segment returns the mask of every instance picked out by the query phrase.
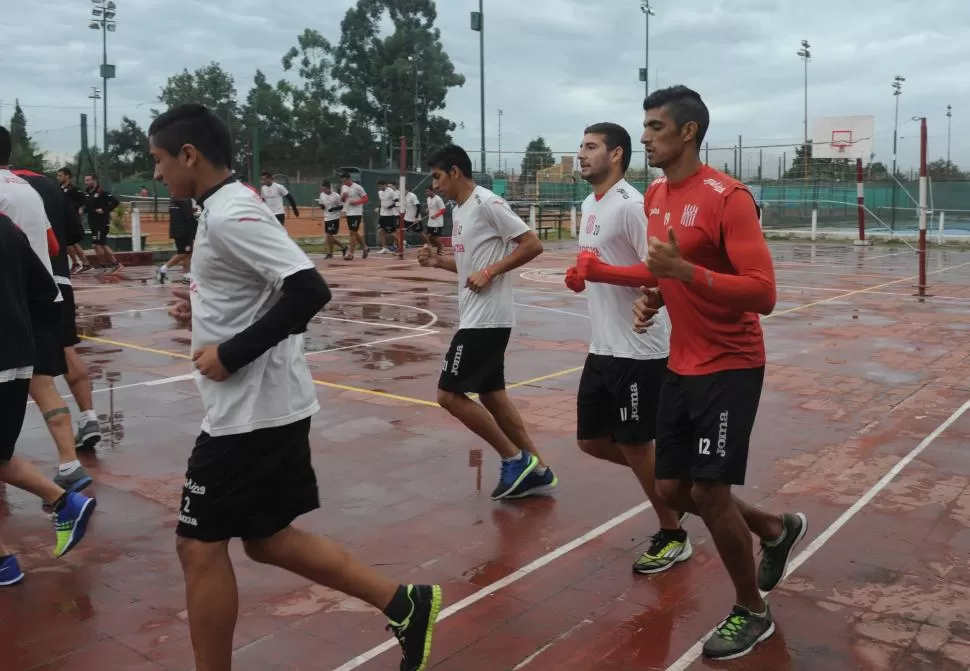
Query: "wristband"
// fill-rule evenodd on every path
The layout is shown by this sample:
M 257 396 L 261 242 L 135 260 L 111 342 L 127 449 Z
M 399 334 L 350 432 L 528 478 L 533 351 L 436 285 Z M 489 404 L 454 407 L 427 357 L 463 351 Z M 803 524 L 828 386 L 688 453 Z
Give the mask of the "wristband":
M 486 268 L 482 270 L 485 274 L 489 282 L 491 282 L 493 278 L 492 277 L 491 273 L 489 272 L 488 268 Z

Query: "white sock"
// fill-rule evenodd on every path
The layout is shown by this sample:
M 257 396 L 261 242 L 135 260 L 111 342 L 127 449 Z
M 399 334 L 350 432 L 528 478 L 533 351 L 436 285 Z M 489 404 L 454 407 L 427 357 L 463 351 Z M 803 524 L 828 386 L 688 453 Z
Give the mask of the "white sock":
M 78 460 L 74 460 L 74 461 L 59 465 L 58 470 L 59 475 L 68 475 L 72 473 L 79 468 L 80 468 L 81 464 Z
M 537 475 L 541 475 L 545 474 L 547 470 L 547 466 L 538 465 L 534 470 L 534 471 Z
M 97 413 L 93 410 L 86 411 L 82 411 L 79 416 L 79 424 L 91 421 L 97 421 Z
M 160 266 L 159 271 L 163 273 L 167 272 L 168 268 L 166 264 L 162 264 L 164 265 Z
M 503 461 L 517 461 L 522 459 L 524 455 L 522 451 L 520 450 L 517 455 L 509 458 L 503 459 Z

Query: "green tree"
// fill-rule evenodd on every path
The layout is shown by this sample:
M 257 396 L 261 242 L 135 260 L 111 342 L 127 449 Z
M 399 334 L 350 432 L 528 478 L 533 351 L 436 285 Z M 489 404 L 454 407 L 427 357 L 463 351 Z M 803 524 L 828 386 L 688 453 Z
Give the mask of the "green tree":
M 544 138 L 540 136 L 530 141 L 527 145 L 521 166 L 521 175 L 520 180 L 524 183 L 530 183 L 535 181 L 537 172 L 543 169 L 550 167 L 555 164 L 555 159 L 551 150 L 548 146 Z
M 288 103 L 289 95 L 283 82 L 273 85 L 269 83 L 265 75 L 261 70 L 256 70 L 253 86 L 248 93 L 242 111 L 243 126 L 242 133 L 244 137 L 251 138 L 253 130 L 258 128 L 261 168 L 273 171 L 285 170 L 294 157 L 296 149 L 293 139 L 293 113 Z
M 465 78 L 457 73 L 441 42 L 439 30 L 434 26 L 437 16 L 434 0 L 359 0 L 348 10 L 341 24 L 341 39 L 334 53 L 334 75 L 344 88 L 339 99 L 348 110 L 354 126 L 369 128 L 380 140 L 383 155 L 388 158 L 396 154 L 397 137 L 404 136 L 423 147 L 436 147 L 448 143 L 456 124 L 434 113 L 444 109 L 446 96 L 450 89 L 464 84 Z M 388 18 L 393 31 L 386 35 L 380 31 Z
M 12 143 L 11 164 L 19 167 L 42 172 L 45 168 L 45 154 L 39 150 L 27 131 L 27 120 L 18 100 L 15 100 L 14 112 L 10 120 L 9 129 Z
M 791 166 L 784 174 L 784 179 L 805 179 L 819 181 L 855 181 L 856 175 L 855 161 L 848 159 L 838 159 L 812 158 L 812 144 L 795 146 L 795 155 Z
M 109 150 L 107 157 L 107 168 L 111 175 L 121 180 L 131 177 L 150 177 L 153 171 L 152 161 L 148 149 L 148 138 L 146 133 L 137 122 L 123 115 L 120 128 L 109 130 L 108 134 Z
M 966 179 L 966 175 L 960 170 L 959 166 L 945 159 L 941 158 L 927 164 L 927 173 L 930 179 L 935 181 L 952 180 L 961 180 Z

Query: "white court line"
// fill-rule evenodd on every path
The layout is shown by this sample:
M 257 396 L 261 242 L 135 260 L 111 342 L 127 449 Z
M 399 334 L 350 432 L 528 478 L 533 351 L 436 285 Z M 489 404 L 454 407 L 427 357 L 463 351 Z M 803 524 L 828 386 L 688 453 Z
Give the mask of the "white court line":
M 790 575 L 813 556 L 819 550 L 848 522 L 871 501 L 937 438 L 970 408 L 970 401 L 967 401 L 955 411 L 931 433 L 924 438 L 916 447 L 898 461 L 888 472 L 818 536 L 809 546 L 790 562 L 786 577 Z M 696 643 L 667 669 L 667 671 L 684 671 L 702 654 L 704 641 L 710 636 L 710 632 Z
M 128 315 L 132 316 L 136 313 L 145 312 L 149 312 L 168 309 L 171 306 L 164 306 L 149 308 L 138 308 L 121 311 L 89 314 L 80 314 L 76 316 L 80 319 L 84 319 L 98 317 L 124 315 Z
M 496 592 L 522 579 L 572 551 L 593 540 L 652 507 L 648 500 L 616 516 L 581 536 L 536 559 L 513 573 L 487 586 L 442 610 L 438 618 L 439 622 L 463 610 Z M 393 638 L 355 657 L 333 671 L 350 671 L 398 645 L 397 640 Z
M 405 335 L 350 345 L 304 353 L 307 357 L 318 354 L 341 351 L 362 347 L 369 347 L 380 344 L 433 335 L 440 333 L 440 331 L 432 330 L 420 330 L 420 332 L 412 333 Z
M 376 327 L 392 328 L 415 331 L 424 331 L 428 329 L 424 326 L 420 327 L 409 326 L 390 323 L 377 323 L 339 317 L 327 316 L 318 314 L 313 318 L 318 319 L 336 321 Z M 407 304 L 395 304 L 405 308 Z
M 195 379 L 191 373 L 182 375 L 134 383 L 117 386 L 101 387 L 92 389 L 92 394 L 128 389 L 143 386 L 158 386 L 175 382 L 190 380 Z M 72 393 L 60 395 L 62 399 L 69 399 L 73 398 Z M 28 405 L 34 405 L 35 403 L 32 399 L 28 401 Z
M 583 318 L 588 320 L 592 318 L 586 314 L 577 313 L 559 309 L 536 305 L 520 303 L 515 302 L 514 305 L 521 308 L 539 310 L 552 312 L 569 316 Z

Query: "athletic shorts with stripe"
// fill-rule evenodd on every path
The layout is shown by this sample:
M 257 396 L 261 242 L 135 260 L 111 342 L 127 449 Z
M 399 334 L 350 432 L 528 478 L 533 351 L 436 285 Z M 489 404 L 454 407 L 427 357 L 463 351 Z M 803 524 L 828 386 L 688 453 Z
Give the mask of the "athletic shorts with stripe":
M 731 485 L 744 485 L 750 438 L 758 409 L 766 369 L 762 366 L 757 368 L 722 371 L 706 375 L 684 376 L 668 371 L 661 389 L 657 416 L 656 479 L 708 480 Z
M 621 445 L 639 445 L 653 441 L 656 435 L 657 409 L 660 391 L 667 369 L 667 358 L 643 360 L 592 354 L 587 355 L 577 394 L 577 440 L 594 440 L 600 438 L 611 438 Z

